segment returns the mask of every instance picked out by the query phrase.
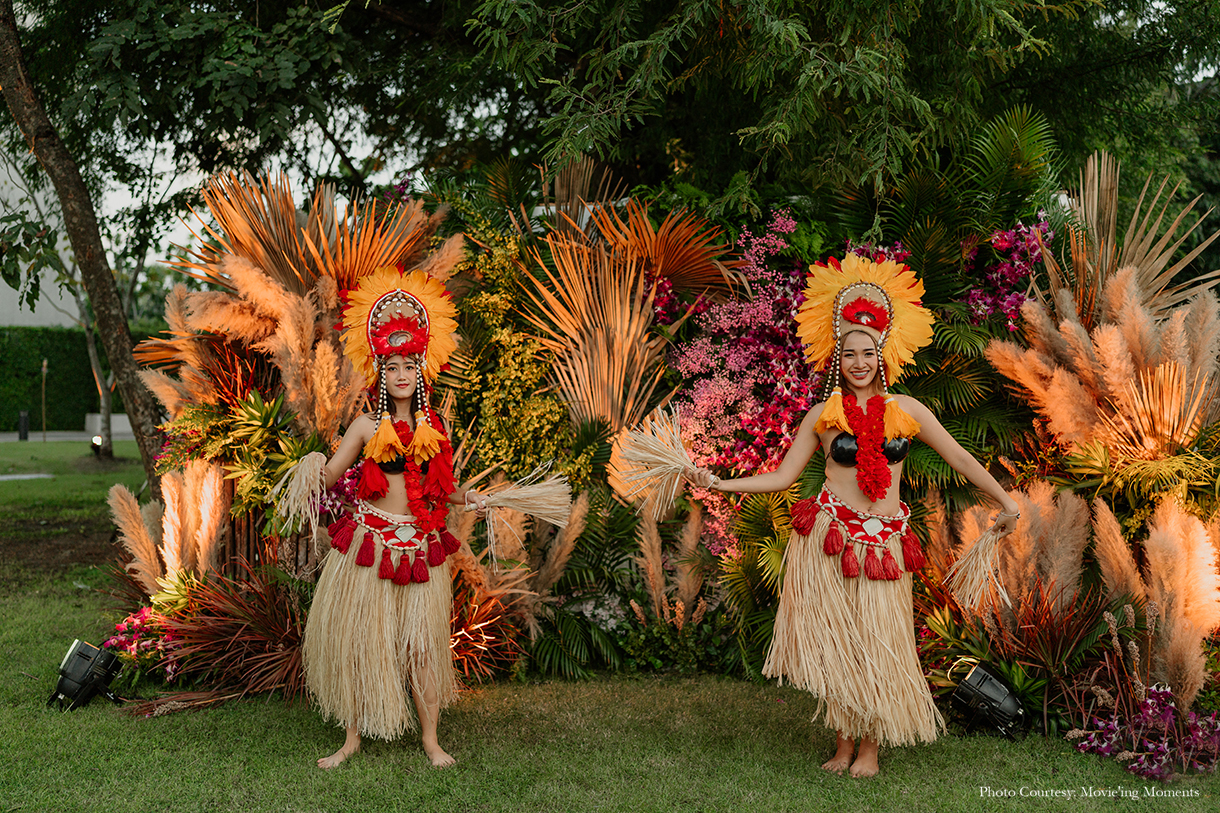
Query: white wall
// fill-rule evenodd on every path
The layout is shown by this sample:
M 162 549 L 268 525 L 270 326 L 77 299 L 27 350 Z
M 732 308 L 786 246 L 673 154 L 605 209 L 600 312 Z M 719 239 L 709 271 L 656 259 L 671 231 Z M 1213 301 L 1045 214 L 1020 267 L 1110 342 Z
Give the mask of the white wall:
M 63 294 L 55 283 L 53 274 L 43 273 L 40 297 L 33 310 L 21 306 L 19 293 L 5 282 L 0 282 L 0 326 L 73 326 L 77 324 L 74 318 L 78 311 L 72 296 Z M 26 196 L 24 190 L 17 185 L 5 166 L 0 166 L 0 212 L 8 213 L 18 208 L 26 208 L 27 204 L 19 202 Z M 59 240 L 59 252 L 67 265 L 72 258 L 69 242 L 61 228 Z M 52 211 L 53 207 L 43 206 L 43 211 Z

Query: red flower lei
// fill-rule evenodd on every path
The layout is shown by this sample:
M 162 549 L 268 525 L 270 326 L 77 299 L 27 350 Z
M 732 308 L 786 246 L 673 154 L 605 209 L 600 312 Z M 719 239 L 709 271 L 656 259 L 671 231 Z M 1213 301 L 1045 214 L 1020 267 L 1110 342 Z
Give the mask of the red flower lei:
M 877 394 L 867 400 L 868 413 L 864 413 L 860 408 L 854 393 L 848 392 L 843 395 L 843 405 L 849 428 L 857 438 L 856 479 L 861 490 L 871 501 L 876 502 L 885 496 L 892 483 L 892 473 L 883 454 L 885 399 Z
M 404 475 L 410 513 L 417 519 L 416 528 L 425 533 L 444 528 L 449 509 L 448 498 L 456 488 L 453 471 L 452 448 L 448 438 L 444 437 L 441 442 L 441 448 L 427 463 L 427 474 L 422 474 L 420 465 L 409 455 L 405 458 Z M 389 485 L 385 475 L 374 461 L 365 458 L 361 468 L 361 479 L 357 495 L 366 500 L 378 499 L 386 494 Z M 403 445 L 409 447 L 414 433 L 406 420 L 393 422 L 394 427 Z

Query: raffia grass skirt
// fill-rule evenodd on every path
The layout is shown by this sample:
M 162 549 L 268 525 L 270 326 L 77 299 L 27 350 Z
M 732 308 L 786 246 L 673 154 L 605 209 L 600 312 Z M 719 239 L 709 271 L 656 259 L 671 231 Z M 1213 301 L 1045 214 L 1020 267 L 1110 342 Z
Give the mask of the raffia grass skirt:
M 792 536 L 785 554 L 785 574 L 771 647 L 762 673 L 812 693 L 819 700 L 816 714 L 826 726 L 853 738 L 866 736 L 888 746 L 932 742 L 944 728 L 944 721 L 934 703 L 918 659 L 913 630 L 912 576 L 907 572 L 896 582 L 843 577 L 839 557 L 826 555 L 821 546 L 832 521 L 825 512 L 819 512 L 810 534 Z M 901 542 L 896 536 L 888 543 L 897 561 L 902 562 Z M 864 561 L 865 545 L 855 543 L 858 560 Z
M 418 728 L 410 690 L 423 694 L 434 687 L 443 709 L 456 699 L 457 687 L 449 645 L 452 590 L 448 560 L 429 569 L 430 581 L 400 585 L 378 577 L 378 568 L 354 564 L 364 529 L 357 528 L 356 539 L 345 554 L 332 548 L 325 558 L 308 619 L 303 642 L 303 659 L 307 688 L 326 720 L 335 720 L 343 727 L 356 724 L 362 737 L 392 739 Z

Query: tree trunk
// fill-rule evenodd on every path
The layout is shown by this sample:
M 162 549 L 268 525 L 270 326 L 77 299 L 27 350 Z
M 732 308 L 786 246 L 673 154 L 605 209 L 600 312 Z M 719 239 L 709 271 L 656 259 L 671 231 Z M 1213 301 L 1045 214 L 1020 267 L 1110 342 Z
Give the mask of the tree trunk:
M 99 433 L 101 438 L 100 457 L 106 459 L 113 459 L 113 447 L 111 425 L 112 396 L 103 371 L 96 345 L 96 335 L 93 323 L 88 311 L 87 304 L 79 289 L 73 284 L 72 293 L 77 305 L 81 325 L 85 332 L 86 346 L 92 373 L 99 396 L 100 424 Z
M 93 204 L 75 161 L 62 142 L 43 108 L 28 75 L 22 55 L 12 0 L 0 0 L 0 87 L 10 110 L 25 139 L 54 186 L 61 205 L 66 230 L 94 312 L 97 326 L 125 403 L 153 494 L 159 497 L 159 481 L 155 472 L 155 459 L 161 446 L 158 430 L 159 410 L 152 396 L 139 377 L 139 369 L 132 354 L 132 340 L 116 283 L 105 256 Z

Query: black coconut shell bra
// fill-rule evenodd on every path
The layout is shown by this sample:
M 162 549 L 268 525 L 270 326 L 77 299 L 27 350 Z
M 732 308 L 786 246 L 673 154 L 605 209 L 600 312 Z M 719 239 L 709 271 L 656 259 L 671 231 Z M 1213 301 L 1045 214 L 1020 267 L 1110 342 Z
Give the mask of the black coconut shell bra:
M 841 465 L 851 467 L 855 467 L 858 448 L 856 435 L 846 432 L 841 432 L 831 442 L 829 451 L 832 459 Z M 910 440 L 905 437 L 897 437 L 883 443 L 882 452 L 890 465 L 902 462 L 908 455 L 910 447 Z

